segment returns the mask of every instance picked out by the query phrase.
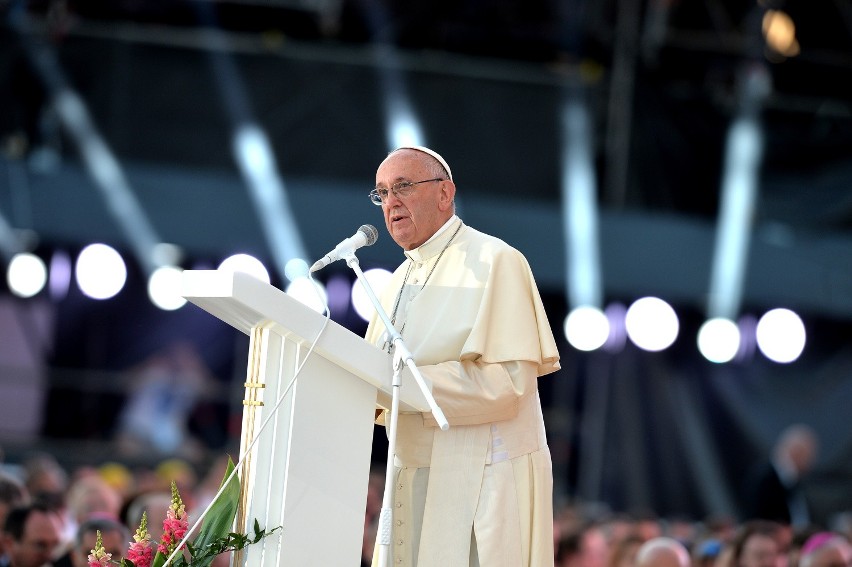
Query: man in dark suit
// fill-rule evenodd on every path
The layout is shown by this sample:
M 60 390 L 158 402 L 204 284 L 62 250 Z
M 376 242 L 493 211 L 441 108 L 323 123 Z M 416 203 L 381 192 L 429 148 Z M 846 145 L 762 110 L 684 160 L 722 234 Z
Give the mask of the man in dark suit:
M 801 484 L 802 480 L 812 468 L 818 452 L 818 439 L 814 431 L 806 425 L 796 424 L 785 429 L 778 438 L 774 446 L 771 460 L 749 477 L 745 486 L 746 519 L 761 519 L 770 520 L 795 527 L 806 527 L 811 521 L 810 514 Z

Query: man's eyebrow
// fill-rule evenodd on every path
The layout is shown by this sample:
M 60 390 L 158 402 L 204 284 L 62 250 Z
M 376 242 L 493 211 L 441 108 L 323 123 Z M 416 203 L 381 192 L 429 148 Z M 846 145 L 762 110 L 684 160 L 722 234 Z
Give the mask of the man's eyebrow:
M 398 176 L 398 177 L 394 179 L 392 184 L 409 180 L 409 178 L 405 176 Z M 377 187 L 381 185 L 381 182 L 380 182 L 376 184 Z

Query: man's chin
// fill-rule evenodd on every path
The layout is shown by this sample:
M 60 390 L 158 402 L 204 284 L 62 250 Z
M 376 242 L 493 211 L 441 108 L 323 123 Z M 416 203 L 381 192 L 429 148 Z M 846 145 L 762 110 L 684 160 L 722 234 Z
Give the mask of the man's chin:
M 412 244 L 412 240 L 409 231 L 399 230 L 395 230 L 391 232 L 391 236 L 394 241 L 405 250 L 413 248 Z

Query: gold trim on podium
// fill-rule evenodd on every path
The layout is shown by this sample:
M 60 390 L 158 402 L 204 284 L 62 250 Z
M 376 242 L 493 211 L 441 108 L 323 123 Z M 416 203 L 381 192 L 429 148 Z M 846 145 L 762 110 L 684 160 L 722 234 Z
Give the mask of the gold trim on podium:
M 245 391 L 241 438 L 241 451 L 245 452 L 254 441 L 255 434 L 256 410 L 264 405 L 260 398 L 262 391 L 266 386 L 260 379 L 260 369 L 262 362 L 261 353 L 263 342 L 263 334 L 267 330 L 261 327 L 254 327 L 251 331 L 250 339 L 249 358 L 247 368 L 247 378 L 244 384 Z M 241 478 L 239 502 L 235 518 L 235 525 L 239 531 L 251 530 L 251 527 L 246 525 L 246 517 L 249 506 L 249 481 L 252 477 L 252 458 L 250 450 L 245 456 L 241 468 Z M 241 549 L 234 552 L 232 565 L 239 566 L 244 564 L 245 556 L 245 549 Z

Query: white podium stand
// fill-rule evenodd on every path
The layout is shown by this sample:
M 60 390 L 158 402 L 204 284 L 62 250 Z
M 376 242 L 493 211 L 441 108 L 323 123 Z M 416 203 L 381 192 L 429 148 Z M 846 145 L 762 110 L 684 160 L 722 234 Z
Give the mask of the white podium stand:
M 242 427 L 241 454 L 255 441 L 254 448 L 239 470 L 242 492 L 236 527 L 252 534 L 255 519 L 267 530 L 281 525 L 281 530 L 236 555 L 233 565 L 253 567 L 358 567 L 361 555 L 375 407 L 391 407 L 392 357 L 333 321 L 329 321 L 309 360 L 274 416 L 255 442 L 258 431 L 300 365 L 326 318 L 272 286 L 243 273 L 189 270 L 183 273 L 182 294 L 189 301 L 251 337 Z M 400 402 L 400 411 L 429 411 L 429 405 L 407 368 L 403 374 Z

